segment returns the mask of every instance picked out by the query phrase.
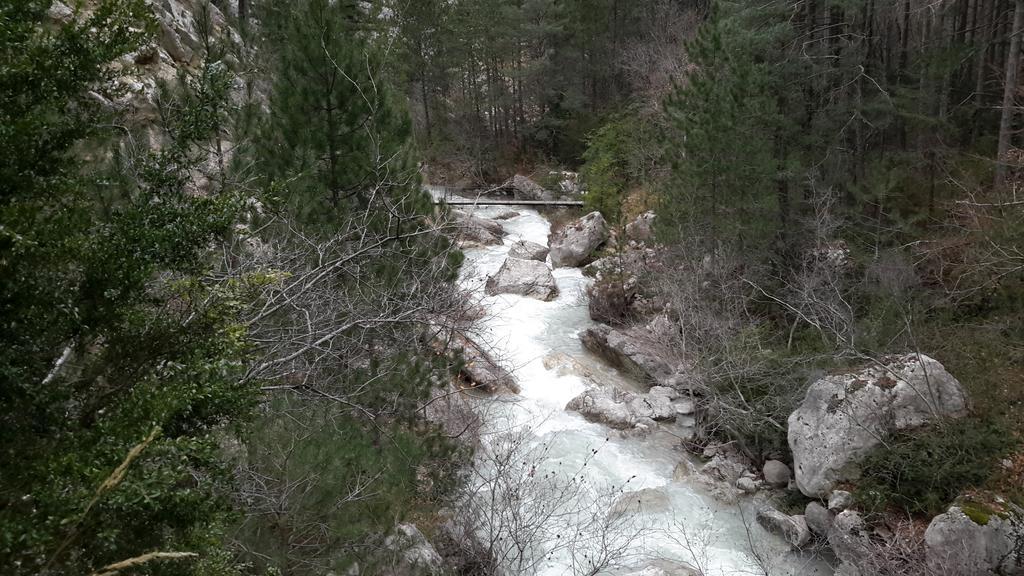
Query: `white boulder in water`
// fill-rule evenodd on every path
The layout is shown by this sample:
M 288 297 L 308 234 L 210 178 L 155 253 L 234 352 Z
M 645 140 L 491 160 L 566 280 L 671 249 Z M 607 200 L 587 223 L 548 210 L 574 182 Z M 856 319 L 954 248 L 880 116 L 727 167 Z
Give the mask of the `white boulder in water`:
M 508 255 L 509 257 L 527 260 L 534 260 L 542 262 L 546 260 L 549 250 L 547 247 L 540 244 L 524 240 L 520 240 L 511 246 Z
M 609 236 L 608 226 L 604 218 L 600 213 L 595 211 L 567 225 L 558 231 L 552 234 L 549 242 L 551 259 L 554 267 L 577 267 L 583 264 L 593 255 L 594 251 L 606 242 Z
M 554 299 L 558 294 L 558 290 L 555 280 L 546 264 L 538 261 L 509 257 L 505 261 L 497 273 L 489 278 L 486 283 L 485 290 L 488 295 L 507 294 L 515 294 L 534 298 L 546 301 Z

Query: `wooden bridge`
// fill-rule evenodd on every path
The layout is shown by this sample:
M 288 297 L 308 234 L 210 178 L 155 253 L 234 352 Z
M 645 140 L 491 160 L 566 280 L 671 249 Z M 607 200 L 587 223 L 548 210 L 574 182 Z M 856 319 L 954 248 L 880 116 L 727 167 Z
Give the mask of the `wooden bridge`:
M 435 199 L 434 203 L 439 204 L 443 203 L 453 206 L 576 206 L 581 207 L 584 205 L 583 201 L 571 200 L 526 200 L 504 199 L 484 199 L 455 198 L 451 199 Z
M 480 197 L 484 194 L 494 192 L 497 188 L 476 192 L 472 191 L 464 192 L 464 194 L 471 195 L 476 194 L 475 198 L 456 194 L 450 189 L 439 186 L 428 186 L 427 190 L 433 195 L 435 205 L 444 203 L 453 206 L 545 206 L 568 207 L 580 207 L 584 205 L 583 201 L 566 199 L 546 200 L 518 200 L 511 197 L 506 198 Z

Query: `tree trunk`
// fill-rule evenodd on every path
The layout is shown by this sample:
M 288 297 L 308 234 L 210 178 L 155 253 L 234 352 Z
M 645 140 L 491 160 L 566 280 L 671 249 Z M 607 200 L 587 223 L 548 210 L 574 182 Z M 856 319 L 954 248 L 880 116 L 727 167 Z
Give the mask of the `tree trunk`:
M 1021 45 L 1021 36 L 1024 31 L 1024 0 L 1016 0 L 1015 16 L 1010 36 L 1010 44 L 1006 56 L 1006 70 L 1002 110 L 999 131 L 995 184 L 997 188 L 1003 186 L 1007 173 L 1007 154 L 1010 148 L 1011 140 L 1011 129 L 1013 124 L 1015 97 L 1017 85 Z

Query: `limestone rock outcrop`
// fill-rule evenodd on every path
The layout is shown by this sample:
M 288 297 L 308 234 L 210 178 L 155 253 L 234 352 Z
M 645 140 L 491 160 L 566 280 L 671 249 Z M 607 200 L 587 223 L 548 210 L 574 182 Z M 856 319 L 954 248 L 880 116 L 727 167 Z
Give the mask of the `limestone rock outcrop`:
M 655 387 L 645 394 L 638 394 L 613 388 L 596 388 L 588 390 L 575 397 L 567 404 L 566 409 L 580 413 L 587 420 L 600 423 L 616 429 L 624 430 L 639 425 L 647 425 L 651 422 L 672 422 L 681 417 L 687 417 L 693 413 L 692 403 L 680 398 L 676 391 L 665 387 Z
M 627 225 L 625 231 L 627 239 L 637 242 L 650 242 L 653 238 L 653 225 L 656 217 L 654 211 L 648 211 L 640 215 Z
M 417 527 L 412 524 L 404 523 L 396 526 L 393 532 L 385 540 L 385 548 L 392 557 L 384 573 L 390 576 L 439 576 L 444 573 L 444 565 L 443 560 L 436 550 Z
M 649 384 L 671 387 L 678 389 L 682 387 L 684 368 L 671 362 L 671 351 L 664 349 L 664 340 L 655 331 L 642 327 L 618 330 L 602 324 L 588 329 L 581 334 L 581 341 L 587 349 L 603 358 L 613 365 Z
M 595 211 L 567 225 L 556 232 L 552 233 L 549 242 L 551 259 L 553 267 L 576 267 L 585 263 L 593 255 L 594 251 L 606 242 L 609 236 L 609 231 L 606 221 L 600 213 Z
M 789 416 L 788 443 L 793 454 L 796 484 L 806 496 L 825 498 L 839 482 L 855 480 L 860 476 L 859 463 L 887 437 L 896 432 L 916 428 L 935 420 L 963 416 L 966 412 L 967 400 L 963 387 L 939 362 L 925 355 L 910 354 L 886 358 L 883 362 L 851 373 L 826 376 L 812 384 L 799 408 Z
M 488 295 L 507 294 L 515 294 L 534 298 L 546 301 L 553 299 L 558 295 L 558 288 L 550 270 L 544 262 L 508 257 L 496 274 L 488 278 L 484 289 Z
M 931 571 L 949 576 L 969 576 L 1024 575 L 1024 510 L 1011 504 L 1006 504 L 998 511 L 972 504 L 952 506 L 944 513 L 933 518 L 925 533 L 926 561 Z M 965 512 L 964 507 L 970 511 L 970 516 Z

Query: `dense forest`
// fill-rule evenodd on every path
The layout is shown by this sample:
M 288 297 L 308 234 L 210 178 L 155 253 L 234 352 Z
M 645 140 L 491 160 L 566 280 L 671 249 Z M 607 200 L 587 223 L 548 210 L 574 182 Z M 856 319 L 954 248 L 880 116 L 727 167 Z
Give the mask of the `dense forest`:
M 792 418 L 817 381 L 902 357 L 933 357 L 961 383 L 968 402 L 961 414 L 898 427 L 860 460 L 856 478 L 839 484 L 871 531 L 852 574 L 1017 574 L 1024 566 L 1024 501 L 1024 88 L 1024 0 L 376 0 L 163 0 L 87 0 L 75 3 L 11 0 L 0 5 L 0 457 L 0 572 L 16 575 L 526 574 L 523 540 L 501 531 L 489 541 L 453 515 L 508 516 L 517 533 L 536 532 L 546 502 L 523 495 L 527 481 L 502 488 L 537 507 L 532 516 L 496 510 L 494 469 L 506 475 L 520 455 L 496 458 L 478 435 L 486 415 L 460 393 L 477 360 L 461 336 L 485 316 L 464 282 L 466 217 L 434 202 L 426 183 L 478 198 L 518 173 L 553 191 L 568 173 L 580 183 L 564 193 L 607 221 L 610 239 L 595 252 L 586 297 L 591 319 L 629 335 L 659 325 L 658 352 L 687 370 L 671 385 L 698 403 L 697 432 L 682 447 L 697 458 L 715 459 L 710 447 L 729 446 L 769 485 L 766 462 L 794 462 Z M 938 572 L 925 555 L 924 527 L 955 504 L 981 527 L 998 517 L 1015 526 L 1017 543 L 998 571 Z M 432 542 L 444 564 L 418 573 L 395 541 L 414 522 Z M 774 502 L 787 513 L 829 498 L 782 483 Z M 611 554 L 564 573 L 613 574 Z M 544 208 L 555 235 L 582 213 Z M 489 510 L 466 489 L 482 478 L 491 483 Z M 819 534 L 834 550 L 827 558 L 853 566 L 832 536 Z M 653 221 L 651 237 L 633 241 L 636 224 Z M 569 493 L 560 485 L 543 493 L 554 500 Z M 522 457 L 526 480 L 540 467 Z

